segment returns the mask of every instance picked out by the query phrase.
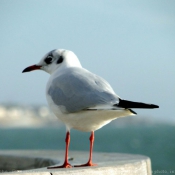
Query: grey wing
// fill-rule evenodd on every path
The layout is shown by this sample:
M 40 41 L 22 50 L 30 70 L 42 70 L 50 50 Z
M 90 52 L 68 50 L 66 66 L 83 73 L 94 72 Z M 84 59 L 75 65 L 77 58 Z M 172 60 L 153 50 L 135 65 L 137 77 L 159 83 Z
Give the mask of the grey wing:
M 98 76 L 84 69 L 80 68 L 72 68 L 60 76 L 56 77 L 52 82 L 52 84 L 48 90 L 48 94 L 49 94 L 56 105 L 60 106 L 64 106 L 67 112 L 71 113 L 73 112 L 77 112 L 85 109 L 92 108 L 99 105 L 109 105 L 114 106 L 112 105 L 118 102 L 118 97 L 114 92 L 111 87 L 105 80 Z

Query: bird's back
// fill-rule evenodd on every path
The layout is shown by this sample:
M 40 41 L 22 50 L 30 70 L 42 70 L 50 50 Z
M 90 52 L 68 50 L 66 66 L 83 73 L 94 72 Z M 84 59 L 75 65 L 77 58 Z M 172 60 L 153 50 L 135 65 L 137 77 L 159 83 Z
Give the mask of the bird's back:
M 118 102 L 118 96 L 116 95 L 111 87 L 105 80 L 98 76 L 90 72 L 85 69 L 76 67 L 72 67 L 64 70 L 60 73 L 59 74 L 55 74 L 51 81 L 50 82 L 46 93 L 49 95 L 56 105 L 60 106 L 64 106 L 66 108 L 66 112 L 70 113 L 72 112 L 76 112 L 93 107 L 97 106 L 98 105 L 107 105 L 105 104 L 111 105 Z

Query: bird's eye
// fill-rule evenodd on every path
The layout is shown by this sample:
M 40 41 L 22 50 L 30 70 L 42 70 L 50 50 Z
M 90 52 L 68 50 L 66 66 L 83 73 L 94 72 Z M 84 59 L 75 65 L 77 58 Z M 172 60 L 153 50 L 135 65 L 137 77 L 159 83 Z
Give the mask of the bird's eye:
M 46 63 L 47 64 L 51 64 L 52 60 L 52 58 L 53 57 L 49 56 L 44 60 Z

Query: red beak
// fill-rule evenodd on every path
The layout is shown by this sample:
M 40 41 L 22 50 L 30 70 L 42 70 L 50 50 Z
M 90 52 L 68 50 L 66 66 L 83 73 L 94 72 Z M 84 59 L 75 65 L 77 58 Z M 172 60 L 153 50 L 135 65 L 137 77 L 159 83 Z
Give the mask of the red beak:
M 22 71 L 22 73 L 27 72 L 29 72 L 34 70 L 38 70 L 42 67 L 37 65 L 33 65 L 31 66 L 30 66 L 26 68 Z

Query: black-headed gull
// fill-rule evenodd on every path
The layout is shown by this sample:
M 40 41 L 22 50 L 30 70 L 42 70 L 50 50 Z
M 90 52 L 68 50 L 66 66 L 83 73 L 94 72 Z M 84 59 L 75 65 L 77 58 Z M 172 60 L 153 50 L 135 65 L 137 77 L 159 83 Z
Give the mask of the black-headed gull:
M 147 104 L 143 103 L 124 100 L 117 95 L 107 81 L 100 77 L 83 68 L 80 63 L 76 55 L 72 51 L 61 49 L 51 51 L 44 56 L 39 63 L 34 65 L 30 66 L 23 70 L 23 72 L 27 72 L 35 70 L 43 70 L 51 75 L 47 84 L 46 91 L 46 95 L 49 106 L 51 110 L 66 126 L 67 132 L 65 142 L 66 140 L 65 160 L 62 166 L 47 167 L 50 168 L 68 168 L 72 167 L 68 161 L 68 152 L 70 140 L 70 129 L 72 128 L 78 130 L 87 132 L 91 132 L 90 141 L 90 152 L 89 161 L 85 164 L 81 165 L 77 165 L 77 167 L 82 166 L 92 166 L 97 165 L 92 163 L 92 153 L 94 138 L 94 131 L 99 129 L 113 120 L 120 117 L 132 115 L 137 114 L 130 108 L 158 108 L 158 106 L 153 104 Z

